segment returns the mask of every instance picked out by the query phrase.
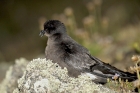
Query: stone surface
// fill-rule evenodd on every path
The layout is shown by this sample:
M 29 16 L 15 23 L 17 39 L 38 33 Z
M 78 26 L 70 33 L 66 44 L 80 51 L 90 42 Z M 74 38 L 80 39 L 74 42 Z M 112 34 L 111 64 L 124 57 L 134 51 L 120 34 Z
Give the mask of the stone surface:
M 0 87 L 0 93 L 12 93 L 12 92 L 18 85 L 17 80 L 22 77 L 23 73 L 26 69 L 26 66 L 29 61 L 25 60 L 27 59 L 21 58 L 17 60 L 15 60 L 15 65 L 9 67 L 9 69 L 6 73 L 5 79 L 1 82 Z
M 8 71 L 7 72 L 6 76 L 2 83 L 0 85 L 0 89 L 1 93 L 115 93 L 115 91 L 109 89 L 104 87 L 104 86 L 96 84 L 87 76 L 83 74 L 84 75 L 79 75 L 79 77 L 78 78 L 70 77 L 68 76 L 66 68 L 62 69 L 58 64 L 54 63 L 53 64 L 51 60 L 42 59 L 38 58 L 39 59 L 33 59 L 29 64 L 27 60 L 23 59 L 16 60 L 16 64 L 10 67 Z
M 43 59 L 37 58 L 39 59 L 35 59 L 28 64 L 26 68 L 26 70 L 23 75 L 18 81 L 18 86 L 14 91 L 13 93 L 114 93 L 114 91 L 107 89 L 109 88 L 105 88 L 101 85 L 98 85 L 92 82 L 92 80 L 88 77 L 84 75 L 80 75 L 78 78 L 70 77 L 67 74 L 67 70 L 66 68 L 62 69 L 59 65 L 55 63 L 55 64 L 50 60 Z

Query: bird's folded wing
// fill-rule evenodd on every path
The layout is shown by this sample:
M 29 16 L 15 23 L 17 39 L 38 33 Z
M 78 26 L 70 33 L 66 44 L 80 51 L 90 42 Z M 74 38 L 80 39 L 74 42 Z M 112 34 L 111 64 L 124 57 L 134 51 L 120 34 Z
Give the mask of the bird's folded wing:
M 122 78 L 123 79 L 129 79 L 127 80 L 132 81 L 137 78 L 136 75 L 137 74 L 134 74 L 127 72 L 122 71 L 112 66 L 111 65 L 104 62 L 103 62 L 97 58 L 96 57 L 92 57 L 92 56 L 88 54 L 90 57 L 92 59 L 97 63 L 91 66 L 91 72 L 92 70 L 93 74 L 97 74 L 99 76 L 107 78 L 112 78 L 113 80 L 115 76 L 118 77 Z
M 130 74 L 132 73 L 122 71 L 114 67 L 109 64 L 103 62 L 97 58 L 90 55 L 88 50 L 82 46 L 80 45 L 76 42 L 66 42 L 65 44 L 64 42 L 64 47 L 65 45 L 66 52 L 65 52 L 67 56 L 65 58 L 65 63 L 66 61 L 68 65 L 73 67 L 74 68 L 78 70 L 81 70 L 81 72 L 88 72 L 95 75 L 105 78 L 112 78 L 112 80 L 114 76 L 117 76 L 123 79 L 127 79 L 131 81 L 134 81 L 132 80 L 136 79 L 136 74 Z

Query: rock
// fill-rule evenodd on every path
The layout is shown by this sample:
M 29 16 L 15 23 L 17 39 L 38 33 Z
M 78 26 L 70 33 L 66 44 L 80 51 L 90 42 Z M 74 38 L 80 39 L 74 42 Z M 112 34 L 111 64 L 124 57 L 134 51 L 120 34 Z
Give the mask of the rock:
M 67 69 L 65 68 L 62 69 L 57 63 L 52 63 L 52 61 L 50 60 L 43 59 L 37 58 L 39 59 L 35 59 L 28 64 L 26 68 L 26 70 L 23 75 L 18 81 L 18 86 L 14 91 L 13 93 L 96 93 L 115 93 L 115 92 L 107 88 L 105 88 L 101 85 L 98 85 L 93 82 L 92 81 L 89 77 L 84 75 L 80 75 L 78 78 L 70 77 L 69 77 L 67 73 Z
M 17 60 L 15 65 L 10 67 L 10 68 L 7 72 L 6 77 L 0 85 L 0 89 L 1 93 L 115 93 L 115 91 L 109 89 L 104 87 L 104 86 L 96 84 L 87 76 L 83 74 L 84 75 L 79 75 L 79 78 L 69 77 L 67 73 L 68 73 L 66 68 L 61 68 L 58 64 L 54 63 L 53 64 L 51 60 L 42 59 L 38 58 L 39 59 L 33 59 L 29 64 L 27 60 L 23 59 Z M 17 82 L 18 79 L 18 84 Z M 28 64 L 27 66 L 27 62 Z
M 10 67 L 8 71 L 6 72 L 6 76 L 4 80 L 1 82 L 0 87 L 0 93 L 12 93 L 12 92 L 18 85 L 17 80 L 22 77 L 24 71 L 26 70 L 26 66 L 29 61 L 25 60 L 27 59 L 21 58 L 19 60 L 15 60 L 15 65 L 11 66 Z

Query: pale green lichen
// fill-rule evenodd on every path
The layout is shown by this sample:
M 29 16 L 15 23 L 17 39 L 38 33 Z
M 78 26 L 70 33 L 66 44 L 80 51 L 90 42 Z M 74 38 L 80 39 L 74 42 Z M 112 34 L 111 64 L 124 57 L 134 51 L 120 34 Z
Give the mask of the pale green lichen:
M 52 61 L 50 60 L 43 59 L 37 58 L 39 59 L 35 59 L 28 64 L 26 70 L 23 75 L 18 81 L 18 86 L 14 91 L 13 93 L 115 93 L 115 91 L 113 91 L 107 88 L 105 88 L 101 85 L 98 85 L 93 82 L 92 81 L 88 76 L 84 75 L 79 75 L 79 78 L 69 77 L 67 73 L 67 69 L 66 68 L 62 69 L 57 63 L 52 63 Z
M 24 70 L 25 72 L 26 66 L 29 61 L 25 60 L 27 59 L 21 58 L 16 60 L 15 61 L 15 65 L 11 66 L 10 67 L 8 71 L 6 72 L 6 76 L 4 80 L 1 82 L 0 87 L 0 93 L 10 93 L 18 86 L 17 81 L 18 79 L 22 77 Z

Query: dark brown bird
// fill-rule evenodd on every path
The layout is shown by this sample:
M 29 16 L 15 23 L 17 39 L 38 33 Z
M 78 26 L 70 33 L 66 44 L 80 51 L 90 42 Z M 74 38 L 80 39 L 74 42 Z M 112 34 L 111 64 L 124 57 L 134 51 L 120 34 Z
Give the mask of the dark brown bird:
M 65 25 L 59 21 L 57 20 L 50 20 L 44 23 L 44 31 L 43 29 L 40 33 L 40 36 L 43 36 L 44 34 L 48 37 L 47 46 L 45 50 L 46 57 L 47 59 L 51 59 L 54 63 L 58 63 L 62 68 L 65 67 L 69 70 L 68 71 L 69 76 L 77 77 L 78 75 L 83 74 L 90 76 L 95 83 L 101 83 L 103 84 L 107 82 L 107 78 L 114 79 L 114 77 L 118 77 L 123 79 L 125 80 L 132 81 L 136 79 L 136 74 L 132 74 L 128 72 L 124 72 L 110 65 L 103 62 L 97 58 L 90 55 L 89 51 L 85 48 L 79 44 L 69 36 L 67 35 Z

